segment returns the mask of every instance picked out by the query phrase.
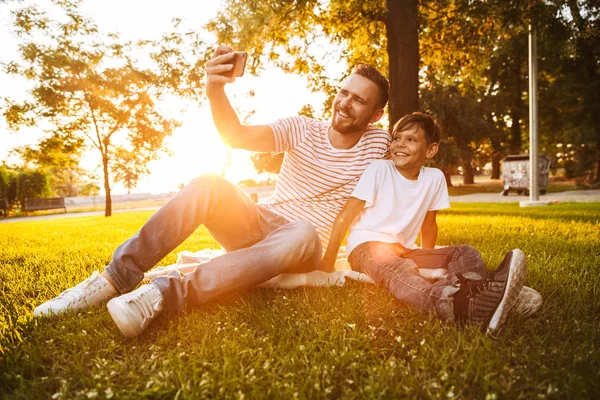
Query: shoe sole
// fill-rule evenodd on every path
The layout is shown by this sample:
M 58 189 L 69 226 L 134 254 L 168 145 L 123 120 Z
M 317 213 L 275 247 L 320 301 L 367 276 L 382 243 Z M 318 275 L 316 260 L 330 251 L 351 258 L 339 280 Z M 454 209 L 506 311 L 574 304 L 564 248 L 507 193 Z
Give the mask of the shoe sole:
M 511 310 L 517 301 L 524 284 L 526 276 L 526 257 L 522 250 L 516 248 L 512 253 L 509 266 L 509 271 L 506 285 L 503 297 L 492 317 L 487 328 L 487 333 L 491 333 L 499 329 L 504 323 Z
M 131 338 L 139 335 L 144 330 L 142 329 L 140 330 L 132 329 L 132 325 L 129 321 L 137 319 L 134 312 L 132 312 L 130 307 L 125 305 L 125 302 L 116 298 L 114 298 L 108 302 L 107 305 L 108 312 L 122 334 L 126 337 Z
M 543 304 L 543 300 L 541 294 L 535 290 L 524 285 L 517 301 L 511 311 L 511 312 L 520 316 L 524 318 L 528 318 L 532 316 L 537 313 Z

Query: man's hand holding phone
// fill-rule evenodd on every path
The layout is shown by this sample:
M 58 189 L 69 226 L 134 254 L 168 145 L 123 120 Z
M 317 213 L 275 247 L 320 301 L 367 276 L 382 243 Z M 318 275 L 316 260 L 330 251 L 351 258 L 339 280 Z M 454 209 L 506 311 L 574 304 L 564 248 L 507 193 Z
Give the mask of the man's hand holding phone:
M 247 52 L 234 52 L 232 48 L 220 44 L 216 49 L 212 59 L 206 64 L 206 88 L 207 96 L 211 96 L 215 91 L 222 90 L 225 84 L 234 82 L 235 78 L 243 75 L 247 58 Z

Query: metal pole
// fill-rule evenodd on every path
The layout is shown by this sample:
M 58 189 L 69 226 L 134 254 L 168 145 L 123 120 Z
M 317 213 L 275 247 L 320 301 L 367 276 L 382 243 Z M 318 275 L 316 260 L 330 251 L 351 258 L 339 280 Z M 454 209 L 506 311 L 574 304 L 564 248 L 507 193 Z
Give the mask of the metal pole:
M 535 28 L 529 24 L 529 131 L 530 145 L 529 160 L 530 182 L 529 199 L 532 203 L 539 200 L 539 187 L 538 183 L 539 177 L 538 146 L 538 120 L 537 97 L 537 54 Z

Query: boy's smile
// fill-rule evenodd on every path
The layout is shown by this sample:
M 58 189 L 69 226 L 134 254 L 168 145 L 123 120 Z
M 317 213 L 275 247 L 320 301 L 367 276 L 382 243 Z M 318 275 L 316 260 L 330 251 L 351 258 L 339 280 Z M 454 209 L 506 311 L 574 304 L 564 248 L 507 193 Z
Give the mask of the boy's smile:
M 437 143 L 428 144 L 425 134 L 419 125 L 415 124 L 402 131 L 394 133 L 390 147 L 391 158 L 398 171 L 406 178 L 412 180 L 417 180 L 421 168 L 427 160 L 431 158 L 437 153 L 438 147 Z

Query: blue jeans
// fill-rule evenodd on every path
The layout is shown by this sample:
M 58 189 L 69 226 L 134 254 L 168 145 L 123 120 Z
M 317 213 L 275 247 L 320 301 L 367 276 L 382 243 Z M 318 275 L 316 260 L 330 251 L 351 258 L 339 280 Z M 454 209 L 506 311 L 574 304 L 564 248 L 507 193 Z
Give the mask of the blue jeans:
M 193 233 L 203 223 L 227 253 L 199 266 L 192 272 L 182 275 L 176 272 L 153 279 L 151 283 L 160 289 L 163 296 L 164 309 L 179 311 L 205 303 L 223 294 L 253 287 L 285 272 L 307 272 L 316 268 L 321 258 L 321 243 L 315 228 L 305 220 L 292 222 L 270 210 L 257 205 L 239 188 L 217 175 L 203 175 L 191 182 L 151 217 L 138 232 L 116 249 L 112 260 L 105 270 L 121 293 L 127 293 L 140 283 L 144 274 Z
M 443 320 L 454 320 L 454 307 L 453 296 L 459 289 L 456 274 L 460 273 L 471 279 L 481 279 L 487 276 L 485 266 L 479 252 L 471 246 L 466 245 L 452 246 L 435 249 L 422 249 L 406 250 L 399 243 L 366 242 L 356 247 L 349 256 L 349 263 L 353 270 L 367 274 L 379 285 L 387 289 L 399 300 L 408 305 L 424 311 L 435 309 L 438 316 Z M 431 283 L 419 274 L 418 268 L 448 268 L 448 274 L 445 278 L 435 283 Z

